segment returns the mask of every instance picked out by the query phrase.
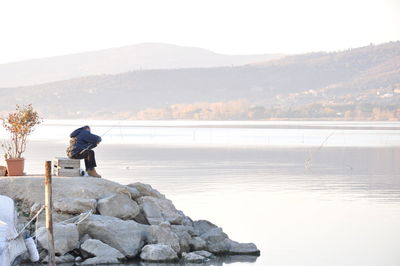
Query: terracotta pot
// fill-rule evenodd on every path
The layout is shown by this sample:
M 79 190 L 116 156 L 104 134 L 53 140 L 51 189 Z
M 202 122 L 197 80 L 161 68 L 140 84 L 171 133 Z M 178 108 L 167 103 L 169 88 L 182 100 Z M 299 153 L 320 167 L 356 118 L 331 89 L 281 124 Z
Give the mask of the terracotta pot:
M 14 159 L 6 159 L 8 174 L 8 176 L 20 176 L 24 175 L 24 158 L 16 158 Z

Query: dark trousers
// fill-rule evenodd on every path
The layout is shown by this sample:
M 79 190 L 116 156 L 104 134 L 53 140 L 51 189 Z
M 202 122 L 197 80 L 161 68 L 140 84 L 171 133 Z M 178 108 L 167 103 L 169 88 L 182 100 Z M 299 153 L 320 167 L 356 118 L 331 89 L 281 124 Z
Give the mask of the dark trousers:
M 86 150 L 73 156 L 72 158 L 75 159 L 84 159 L 85 163 L 86 170 L 91 170 L 95 167 L 97 166 L 96 163 L 95 158 L 95 154 L 93 150 L 88 150 L 90 149 Z

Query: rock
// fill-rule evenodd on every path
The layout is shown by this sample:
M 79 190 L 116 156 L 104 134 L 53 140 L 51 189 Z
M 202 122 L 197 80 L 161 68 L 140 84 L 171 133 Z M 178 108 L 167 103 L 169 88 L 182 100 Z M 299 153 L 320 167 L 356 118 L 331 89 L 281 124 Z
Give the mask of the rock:
M 172 230 L 175 232 L 182 232 L 184 231 L 190 234 L 190 236 L 198 236 L 195 231 L 193 226 L 181 225 L 171 225 Z
M 182 258 L 183 258 L 185 262 L 196 263 L 201 263 L 209 259 L 206 258 L 206 257 L 199 255 L 193 252 L 189 253 L 184 253 L 182 254 Z
M 136 182 L 136 183 L 129 184 L 126 186 L 133 188 L 134 188 L 140 193 L 140 197 L 145 196 L 149 196 L 162 199 L 165 199 L 165 195 L 162 194 L 156 190 L 151 187 L 150 185 L 141 183 L 140 182 Z
M 59 264 L 62 263 L 76 262 L 75 261 L 75 257 L 70 254 L 67 254 L 63 256 L 55 256 L 55 262 Z M 48 259 L 49 259 L 47 255 L 43 260 L 42 262 L 48 263 Z
M 183 220 L 182 225 L 186 226 L 194 228 L 193 227 L 193 222 L 190 217 L 183 215 L 185 214 L 181 211 L 178 211 L 179 214 L 180 212 L 182 216 L 184 216 Z
M 94 257 L 92 258 L 86 259 L 86 260 L 80 263 L 80 265 L 90 265 L 107 264 L 119 264 L 120 262 L 117 258 L 99 257 Z
M 212 229 L 217 228 L 217 226 L 210 222 L 206 220 L 197 220 L 199 221 L 194 221 L 193 224 L 194 229 L 197 235 L 199 236 L 211 230 Z
M 147 220 L 151 225 L 157 225 L 165 221 L 167 221 L 173 224 L 182 224 L 185 216 L 178 212 L 175 207 L 170 200 L 163 198 L 158 198 L 150 196 L 144 196 L 137 199 L 137 201 Z
M 159 262 L 166 261 L 173 261 L 178 260 L 178 257 L 176 253 L 169 245 L 161 244 L 150 244 L 146 246 L 145 245 L 140 254 L 140 258 L 145 261 Z
M 80 244 L 83 244 L 86 240 L 91 239 L 92 239 L 89 234 L 84 234 L 80 239 Z
M 62 223 L 67 220 L 72 219 L 70 218 L 76 217 L 73 215 L 64 213 L 54 212 L 53 213 L 53 224 Z M 43 211 L 42 214 L 39 215 L 39 218 L 37 224 L 38 227 L 45 227 L 45 214 Z
M 159 226 L 164 228 L 171 229 L 171 223 L 167 221 L 164 221 L 160 223 Z
M 79 233 L 77 228 L 75 224 L 55 224 L 53 228 L 54 233 L 54 237 L 55 253 L 62 256 L 68 252 L 79 247 Z M 36 232 L 37 238 L 39 243 L 43 248 L 48 250 L 48 240 L 47 235 L 46 228 L 42 227 Z
M 181 252 L 184 252 L 189 253 L 191 250 L 190 244 L 192 240 L 192 236 L 194 233 L 194 228 L 190 226 L 178 225 L 171 225 L 171 228 L 173 232 L 177 235 L 179 239 L 179 243 L 181 247 Z
M 190 250 L 196 251 L 201 250 L 202 250 L 206 249 L 207 245 L 205 240 L 199 237 L 193 237 L 189 242 Z
M 234 241 L 227 238 L 219 242 L 211 243 L 207 245 L 207 249 L 211 252 L 215 254 L 226 255 L 259 255 L 260 253 L 255 244 L 249 243 L 239 243 Z
M 206 247 L 203 248 L 215 254 L 227 255 L 231 254 L 244 255 L 249 255 L 247 254 L 255 255 L 259 255 L 260 253 L 255 244 L 249 243 L 239 243 L 232 240 L 228 238 L 228 235 L 224 233 L 222 229 L 213 224 L 209 222 L 204 220 L 196 221 L 193 224 L 195 231 L 200 234 L 200 238 L 206 242 Z M 192 239 L 193 243 L 195 241 Z
M 230 241 L 231 245 L 229 250 L 229 254 L 236 255 L 260 255 L 260 252 L 254 243 L 239 243 L 235 241 L 231 240 Z
M 149 243 L 154 244 L 163 244 L 168 245 L 177 253 L 181 252 L 180 251 L 180 245 L 178 236 L 168 227 L 164 225 L 165 226 L 158 226 L 156 225 L 150 226 L 149 235 Z
M 53 200 L 54 201 L 65 198 L 94 199 L 99 199 L 107 197 L 122 191 L 127 191 L 126 186 L 103 178 L 99 179 L 83 177 L 57 177 L 52 180 Z M 8 196 L 14 199 L 20 199 L 28 203 L 29 203 L 29 207 L 35 203 L 44 204 L 44 180 L 43 176 L 22 176 L 17 178 L 9 177 L 0 179 L 0 194 Z
M 141 198 L 139 198 L 138 201 L 141 211 L 143 214 L 147 222 L 152 225 L 156 225 L 161 223 L 165 220 L 164 219 L 162 215 L 160 207 L 155 203 L 150 200 Z
M 77 226 L 81 235 L 88 233 L 92 238 L 97 239 L 118 250 L 124 255 L 128 257 L 135 257 L 144 245 L 144 239 L 146 239 L 148 234 L 149 226 L 140 224 L 131 220 L 127 221 L 115 217 L 96 215 L 92 215 Z
M 124 194 L 116 194 L 102 199 L 98 201 L 97 209 L 101 215 L 111 216 L 126 220 L 135 218 L 139 214 L 140 210 L 138 204 L 134 201 L 128 196 Z
M 206 258 L 212 258 L 214 255 L 211 253 L 207 251 L 203 250 L 198 250 L 200 251 L 196 251 L 192 252 L 192 253 L 202 256 Z
M 48 255 L 48 251 L 44 249 L 42 249 L 39 247 L 38 247 L 40 251 L 39 254 L 40 261 L 44 260 L 47 256 Z
M 201 238 L 206 241 L 207 245 L 211 243 L 214 243 L 222 241 L 229 237 L 225 233 L 221 230 L 223 229 L 216 227 L 218 228 L 214 228 L 200 235 Z
M 141 209 L 139 213 L 133 220 L 141 224 L 144 224 L 149 225 L 149 222 L 148 222 L 143 210 Z
M 70 254 L 65 254 L 64 256 L 56 257 L 56 263 L 62 263 L 75 262 L 75 257 Z
M 53 204 L 55 210 L 62 213 L 70 214 L 74 214 L 74 215 L 83 213 L 92 210 L 94 213 L 96 210 L 97 202 L 95 199 L 75 198 L 60 198 L 56 200 L 55 200 Z
M 97 239 L 88 239 L 81 245 L 80 249 L 85 253 L 89 254 L 90 257 L 105 257 L 107 258 L 121 260 L 125 258 L 125 257 L 122 253 Z
M 190 252 L 190 244 L 191 238 L 190 234 L 186 231 L 182 231 L 176 230 L 173 229 L 173 231 L 178 237 L 179 238 L 180 252 L 186 252 L 186 253 Z
M 124 194 L 128 196 L 128 197 L 132 199 L 132 197 L 127 186 L 123 186 L 121 187 L 120 187 L 116 189 L 116 193 L 114 194 Z
M 136 199 L 142 196 L 142 195 L 139 191 L 139 190 L 134 187 L 130 186 L 127 186 L 127 189 L 130 194 L 132 199 Z

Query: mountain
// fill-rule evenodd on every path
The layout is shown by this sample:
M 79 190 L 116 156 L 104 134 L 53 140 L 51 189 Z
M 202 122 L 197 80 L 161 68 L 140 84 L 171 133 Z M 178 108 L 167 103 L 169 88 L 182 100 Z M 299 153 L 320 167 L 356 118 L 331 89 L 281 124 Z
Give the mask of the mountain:
M 30 60 L 4 64 L 0 64 L 0 87 L 26 86 L 93 75 L 106 74 L 114 74 L 137 70 L 154 69 L 204 68 L 223 66 L 235 66 L 247 64 L 255 61 L 276 59 L 284 56 L 280 54 L 248 55 L 230 55 L 218 54 L 201 48 L 177 46 L 168 44 L 154 43 L 143 43 L 140 44 L 98 51 Z
M 96 75 L 32 86 L 5 88 L 0 89 L 0 114 L 13 109 L 15 104 L 33 103 L 43 116 L 55 118 L 120 118 L 143 119 L 275 119 L 279 118 L 312 119 L 361 119 L 400 120 L 400 41 L 329 53 L 322 52 L 291 56 L 268 62 L 263 61 L 235 67 L 194 68 L 176 69 L 140 70 L 112 75 Z

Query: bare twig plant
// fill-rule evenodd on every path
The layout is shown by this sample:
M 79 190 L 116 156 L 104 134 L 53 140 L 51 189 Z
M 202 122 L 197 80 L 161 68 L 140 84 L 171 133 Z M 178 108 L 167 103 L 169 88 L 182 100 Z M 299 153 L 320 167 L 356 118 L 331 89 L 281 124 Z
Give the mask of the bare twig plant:
M 5 154 L 5 159 L 10 159 L 21 158 L 22 154 L 26 148 L 27 137 L 33 132 L 35 126 L 41 123 L 42 121 L 37 112 L 33 108 L 31 104 L 22 106 L 17 105 L 15 111 L 10 113 L 5 117 L 1 118 L 3 127 L 10 133 L 10 140 L 1 144 Z

